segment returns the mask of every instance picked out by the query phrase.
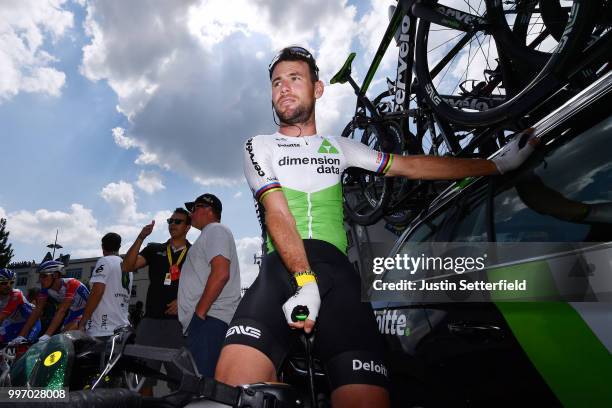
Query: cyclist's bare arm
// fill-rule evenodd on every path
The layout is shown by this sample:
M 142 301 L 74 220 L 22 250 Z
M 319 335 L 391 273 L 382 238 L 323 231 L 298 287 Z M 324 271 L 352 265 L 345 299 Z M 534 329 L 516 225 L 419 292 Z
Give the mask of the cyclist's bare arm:
M 47 330 L 44 334 L 46 334 L 50 336 L 54 334 L 61 325 L 74 299 L 65 299 L 59 306 Z
M 499 174 L 496 166 L 491 160 L 481 159 L 465 159 L 425 155 L 417 156 L 402 156 L 396 155 L 386 176 L 401 176 L 413 179 L 433 180 L 440 179 L 444 180 L 459 179 L 467 177 L 485 176 L 490 175 Z
M 282 191 L 274 191 L 267 194 L 263 197 L 262 203 L 265 209 L 265 221 L 268 232 L 274 244 L 274 245 L 287 269 L 292 273 L 307 271 L 311 269 L 306 254 L 303 241 L 297 230 L 295 219 L 290 211 L 285 197 Z M 303 328 L 309 333 L 315 325 L 313 320 L 308 319 L 305 321 L 301 321 L 290 323 L 289 326 L 299 329 Z
M 434 179 L 453 180 L 469 177 L 485 176 L 505 173 L 516 169 L 527 159 L 539 142 L 539 138 L 533 128 L 529 128 L 514 136 L 491 160 L 483 159 L 465 159 L 431 156 L 395 156 L 390 168 L 386 175 L 391 176 L 402 176 L 414 179 L 436 180 Z
M 310 268 L 302 239 L 298 233 L 294 217 L 291 213 L 284 195 L 281 191 L 274 191 L 265 195 L 262 202 L 265 209 L 265 221 L 268 232 L 280 256 L 288 270 L 293 273 L 309 270 Z
M 20 331 L 18 336 L 25 337 L 30 331 L 32 327 L 39 318 L 42 313 L 47 302 L 46 298 L 42 299 L 38 299 L 37 305 L 33 310 L 26 322 Z

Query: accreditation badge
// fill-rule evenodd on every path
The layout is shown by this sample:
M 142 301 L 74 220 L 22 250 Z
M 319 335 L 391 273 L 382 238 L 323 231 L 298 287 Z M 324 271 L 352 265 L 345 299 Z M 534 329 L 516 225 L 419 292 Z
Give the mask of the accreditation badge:
M 172 280 L 171 279 L 171 273 L 169 272 L 165 274 L 164 285 L 168 286 L 171 285 Z
M 178 266 L 179 265 L 172 265 L 169 270 L 171 281 L 175 281 L 179 279 L 180 275 L 180 270 Z

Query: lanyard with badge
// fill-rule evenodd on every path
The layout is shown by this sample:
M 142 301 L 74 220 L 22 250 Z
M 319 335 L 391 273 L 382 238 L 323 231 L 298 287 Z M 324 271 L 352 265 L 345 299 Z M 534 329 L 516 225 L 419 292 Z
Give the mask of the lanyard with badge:
M 180 270 L 179 265 L 183 259 L 187 251 L 187 246 L 184 247 L 180 254 L 176 264 L 172 264 L 172 257 L 171 246 L 169 243 L 167 246 L 167 256 L 169 264 L 169 271 L 165 276 L 164 285 L 171 285 L 172 281 L 178 280 L 180 276 Z

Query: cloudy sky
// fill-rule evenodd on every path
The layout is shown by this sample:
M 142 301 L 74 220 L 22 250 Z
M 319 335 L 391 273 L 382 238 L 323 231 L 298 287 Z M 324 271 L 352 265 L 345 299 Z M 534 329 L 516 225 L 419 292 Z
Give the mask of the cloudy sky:
M 151 240 L 163 241 L 168 237 L 165 221 L 172 209 L 206 191 L 218 195 L 224 204 L 223 220 L 233 231 L 247 281 L 254 273 L 253 254 L 259 249 L 259 230 L 251 196 L 242 174 L 241 145 L 251 135 L 273 132 L 267 66 L 275 51 L 289 44 L 300 44 L 312 48 L 320 66 L 322 78 L 327 84 L 351 50 L 356 52 L 355 77 L 362 78 L 387 24 L 387 8 L 394 0 L 312 0 L 292 2 L 276 0 L 176 0 L 125 1 L 121 0 L 21 0 L 0 2 L 0 172 L 0 217 L 7 218 L 16 260 L 40 260 L 59 228 L 59 243 L 74 257 L 100 256 L 99 241 L 104 232 L 115 231 L 124 236 L 124 252 L 144 225 L 154 218 L 157 225 Z M 327 86 L 323 99 L 317 105 L 319 133 L 339 133 L 353 112 L 355 100 L 348 85 Z M 384 68 L 393 71 L 395 51 L 384 61 Z

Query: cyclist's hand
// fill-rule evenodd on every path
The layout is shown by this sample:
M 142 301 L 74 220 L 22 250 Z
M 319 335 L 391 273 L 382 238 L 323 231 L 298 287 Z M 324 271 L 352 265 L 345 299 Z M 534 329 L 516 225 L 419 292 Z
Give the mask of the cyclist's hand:
M 310 333 L 314 326 L 320 306 L 321 301 L 318 286 L 316 281 L 312 281 L 298 287 L 296 293 L 287 300 L 283 305 L 283 311 L 290 326 L 299 329 L 304 329 L 306 333 Z M 292 312 L 296 306 L 307 306 L 309 313 L 307 319 L 304 321 L 293 321 L 292 316 Z
M 14 346 L 21 344 L 27 343 L 28 341 L 29 340 L 22 336 L 19 336 L 15 338 L 6 345 L 11 347 Z
M 46 334 L 45 334 L 41 336 L 40 336 L 38 340 L 39 343 L 42 343 L 47 341 L 52 337 Z
M 496 156 L 491 159 L 497 168 L 500 174 L 506 173 L 519 167 L 530 155 L 539 141 L 535 134 L 535 130 L 532 128 L 528 128 L 520 134 L 516 135 L 513 139 L 504 146 Z
M 152 220 L 152 222 L 143 227 L 139 235 L 139 238 L 142 240 L 146 239 L 152 232 L 155 224 L 155 220 Z

